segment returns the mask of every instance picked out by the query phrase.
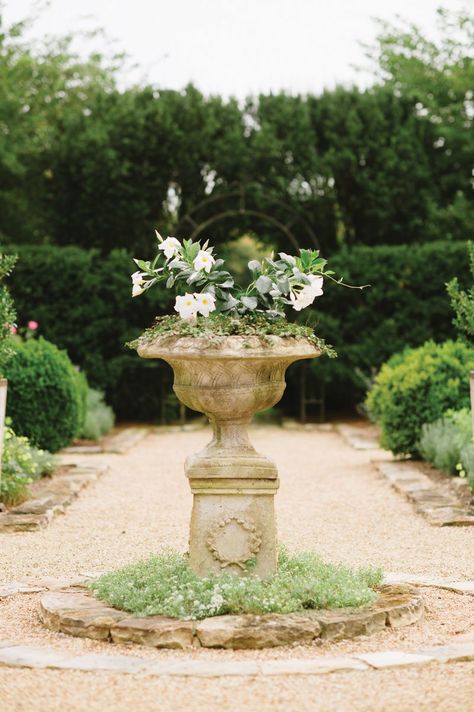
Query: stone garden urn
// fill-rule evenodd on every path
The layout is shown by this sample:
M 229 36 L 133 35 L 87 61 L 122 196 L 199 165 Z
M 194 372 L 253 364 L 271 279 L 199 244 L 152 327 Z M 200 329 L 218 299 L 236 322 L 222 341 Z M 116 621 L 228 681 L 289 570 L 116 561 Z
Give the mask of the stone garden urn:
M 305 338 L 270 336 L 221 336 L 214 339 L 177 336 L 161 336 L 151 339 L 142 337 L 137 346 L 138 354 L 144 358 L 161 358 L 174 370 L 174 391 L 179 400 L 189 408 L 203 413 L 208 417 L 213 429 L 213 438 L 204 449 L 186 460 L 185 471 L 190 483 L 193 499 L 189 544 L 189 563 L 197 575 L 204 576 L 212 572 L 231 572 L 242 575 L 249 571 L 263 578 L 275 574 L 277 563 L 277 543 L 274 498 L 279 485 L 277 469 L 272 461 L 255 450 L 248 437 L 247 427 L 254 414 L 278 403 L 285 389 L 285 373 L 288 366 L 295 361 L 320 356 L 320 351 Z

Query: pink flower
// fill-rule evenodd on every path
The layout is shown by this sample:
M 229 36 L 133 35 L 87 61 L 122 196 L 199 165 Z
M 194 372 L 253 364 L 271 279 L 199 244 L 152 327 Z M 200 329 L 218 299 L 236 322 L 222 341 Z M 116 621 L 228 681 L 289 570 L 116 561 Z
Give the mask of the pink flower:
M 17 332 L 17 327 L 13 325 L 10 326 L 10 331 L 12 334 L 16 334 Z
M 27 325 L 27 328 L 32 331 L 33 331 L 37 330 L 39 325 L 38 322 L 34 321 L 35 320 L 30 320 Z

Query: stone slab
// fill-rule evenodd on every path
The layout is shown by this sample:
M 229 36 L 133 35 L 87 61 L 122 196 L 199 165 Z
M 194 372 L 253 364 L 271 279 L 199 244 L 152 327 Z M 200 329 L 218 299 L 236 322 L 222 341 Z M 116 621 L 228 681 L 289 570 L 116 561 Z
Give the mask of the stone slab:
M 308 643 L 320 636 L 321 626 L 318 621 L 298 615 L 273 615 L 257 616 L 251 615 L 229 616 L 218 616 L 197 622 L 196 627 L 196 635 L 203 647 L 211 647 L 237 649 L 256 649 L 286 645 L 294 643 Z
M 428 649 L 420 651 L 420 654 L 427 655 L 434 658 L 439 661 L 444 662 L 465 662 L 474 660 L 474 643 L 466 642 L 464 643 L 455 643 L 450 645 Z
M 386 573 L 384 577 L 384 583 L 392 585 L 399 583 L 404 584 L 411 584 L 416 586 L 438 588 L 451 591 L 462 594 L 469 594 L 474 595 L 474 581 L 458 581 L 434 577 L 421 576 L 413 574 L 390 573 Z
M 0 513 L 0 532 L 23 531 L 33 531 L 46 528 L 49 525 L 51 518 L 48 513 L 39 515 L 35 514 L 15 514 L 6 512 L 8 513 Z
M 371 667 L 377 669 L 418 665 L 423 665 L 435 661 L 435 657 L 428 655 L 416 654 L 399 651 L 386 651 L 382 652 L 376 652 L 356 655 L 355 658 L 366 663 Z
M 0 647 L 0 666 L 6 666 L 36 668 L 42 668 L 55 667 L 67 657 L 67 654 L 61 653 L 45 647 L 33 647 L 20 645 L 9 647 Z
M 210 661 L 191 660 L 174 663 L 166 662 L 159 662 L 149 665 L 145 672 L 154 675 L 160 675 L 202 677 L 208 678 L 217 677 L 251 676 L 258 675 L 260 671 L 260 664 L 256 661 Z
M 36 593 L 44 591 L 47 587 L 36 584 L 31 584 L 19 582 L 11 582 L 11 583 L 0 585 L 0 599 L 19 594 L 27 594 Z
M 132 642 L 155 648 L 176 648 L 180 649 L 193 646 L 193 623 L 160 616 L 152 616 L 145 618 L 125 618 L 111 628 L 111 636 L 114 643 Z
M 146 669 L 148 665 L 147 660 L 130 656 L 120 655 L 115 656 L 102 654 L 88 654 L 62 660 L 54 667 L 61 668 L 88 671 L 107 671 L 125 673 L 134 673 L 142 671 Z
M 323 674 L 353 670 L 365 670 L 369 669 L 367 665 L 361 661 L 351 657 L 322 657 L 313 659 L 300 659 L 280 660 L 262 661 L 261 666 L 261 670 L 262 674 L 267 676 L 288 675 L 308 675 Z

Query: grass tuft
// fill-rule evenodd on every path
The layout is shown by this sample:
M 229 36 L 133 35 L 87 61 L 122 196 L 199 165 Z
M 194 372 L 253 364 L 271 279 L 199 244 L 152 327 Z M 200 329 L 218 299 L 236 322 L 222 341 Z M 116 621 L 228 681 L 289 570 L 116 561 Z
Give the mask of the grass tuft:
M 140 616 L 159 615 L 191 620 L 227 614 L 241 614 L 290 613 L 307 609 L 357 608 L 371 604 L 377 597 L 375 590 L 382 580 L 382 570 L 371 567 L 353 570 L 345 566 L 325 563 L 313 552 L 290 554 L 283 548 L 279 555 L 278 573 L 266 580 L 262 580 L 250 573 L 241 578 L 229 573 L 212 574 L 201 579 L 192 572 L 184 555 L 171 551 L 164 552 L 151 558 L 103 575 L 96 581 L 90 584 L 91 589 L 99 599 L 115 607 Z

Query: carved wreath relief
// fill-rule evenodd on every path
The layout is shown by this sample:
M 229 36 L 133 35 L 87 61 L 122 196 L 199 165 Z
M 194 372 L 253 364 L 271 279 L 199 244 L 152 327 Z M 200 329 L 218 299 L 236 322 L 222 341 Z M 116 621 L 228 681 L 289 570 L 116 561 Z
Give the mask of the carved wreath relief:
M 210 528 L 206 539 L 206 543 L 214 559 L 220 562 L 221 568 L 225 568 L 229 566 L 235 565 L 246 571 L 245 563 L 259 552 L 262 540 L 262 535 L 253 521 L 237 515 L 227 515 Z

